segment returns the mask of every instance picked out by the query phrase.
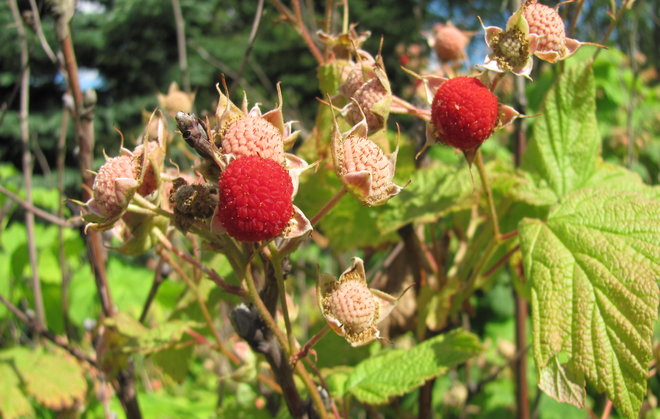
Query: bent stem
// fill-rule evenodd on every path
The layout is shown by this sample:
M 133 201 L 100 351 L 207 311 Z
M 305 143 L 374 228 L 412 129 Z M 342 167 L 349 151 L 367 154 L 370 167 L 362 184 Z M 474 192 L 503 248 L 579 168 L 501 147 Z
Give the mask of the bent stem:
M 348 191 L 347 186 L 343 186 L 325 205 L 317 214 L 313 216 L 310 222 L 312 226 L 316 225 L 320 220 L 323 217 L 335 206 Z
M 298 361 L 303 358 L 307 356 L 312 347 L 331 329 L 327 324 L 318 332 L 302 347 L 296 353 L 291 356 L 290 361 L 291 366 L 295 366 Z
M 483 161 L 481 150 L 477 150 L 474 162 L 475 162 L 482 184 L 484 191 L 486 194 L 489 211 L 489 216 L 493 229 L 494 236 L 497 243 L 504 241 L 500 233 L 498 218 L 491 188 L 488 180 Z

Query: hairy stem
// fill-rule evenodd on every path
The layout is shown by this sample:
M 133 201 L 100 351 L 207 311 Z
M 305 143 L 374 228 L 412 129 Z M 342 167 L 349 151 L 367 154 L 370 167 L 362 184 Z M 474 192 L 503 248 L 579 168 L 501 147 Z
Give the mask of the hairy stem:
M 475 158 L 475 163 L 482 183 L 483 189 L 486 194 L 489 212 L 489 216 L 493 229 L 493 233 L 496 240 L 498 242 L 502 241 L 502 237 L 500 233 L 499 222 L 493 198 L 492 190 L 490 186 L 484 165 L 481 150 L 477 150 Z

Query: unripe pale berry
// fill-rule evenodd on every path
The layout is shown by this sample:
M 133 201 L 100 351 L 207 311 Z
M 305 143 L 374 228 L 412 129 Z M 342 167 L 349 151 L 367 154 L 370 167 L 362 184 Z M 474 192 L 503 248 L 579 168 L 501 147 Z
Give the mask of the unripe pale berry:
M 498 99 L 485 85 L 475 78 L 471 77 L 457 77 L 446 81 L 438 88 L 432 104 L 431 119 L 436 137 L 442 142 L 465 151 L 476 148 L 491 135 L 497 123 L 498 115 Z
M 126 197 L 123 196 L 123 191 L 117 190 L 117 179 L 135 179 L 133 163 L 130 156 L 123 155 L 118 157 L 112 158 L 102 165 L 95 178 L 93 185 L 93 199 L 97 210 L 101 216 L 107 216 L 121 212 L 126 202 Z
M 343 157 L 342 175 L 363 171 L 371 172 L 371 187 L 370 196 L 374 198 L 387 195 L 390 186 L 392 182 L 393 172 L 391 161 L 377 144 L 365 137 L 354 135 L 344 140 Z
M 465 54 L 465 49 L 470 40 L 469 36 L 465 35 L 461 30 L 450 24 L 449 25 L 437 24 L 433 29 L 433 47 L 440 61 L 451 61 L 464 58 Z
M 348 331 L 355 334 L 359 333 L 374 325 L 377 309 L 376 302 L 366 283 L 364 282 L 352 280 L 344 280 L 338 284 L 330 294 L 326 298 L 324 304 L 328 312 L 332 314 Z
M 222 145 L 223 153 L 228 154 L 232 153 L 235 157 L 258 156 L 267 159 L 273 160 L 278 163 L 284 163 L 284 148 L 282 135 L 274 125 L 259 116 L 247 116 L 237 120 L 229 125 L 222 138 Z
M 358 103 L 352 103 L 346 116 L 348 121 L 352 124 L 357 124 L 362 118 L 362 111 L 366 117 L 369 133 L 374 132 L 384 127 L 384 118 L 373 111 L 375 105 L 385 99 L 388 94 L 387 90 L 377 78 L 372 78 L 361 86 L 354 94 L 353 99 Z
M 526 6 L 524 10 L 524 16 L 529 26 L 529 33 L 539 35 L 537 47 L 537 51 L 555 51 L 561 53 L 565 47 L 565 27 L 563 21 L 558 13 L 555 9 L 539 3 L 534 2 Z
M 273 238 L 281 234 L 285 229 L 293 214 L 292 194 L 293 188 L 291 178 L 283 166 L 272 160 L 256 156 L 249 156 L 233 160 L 222 173 L 219 182 L 220 197 L 215 216 L 225 229 L 229 235 L 241 241 L 254 242 Z

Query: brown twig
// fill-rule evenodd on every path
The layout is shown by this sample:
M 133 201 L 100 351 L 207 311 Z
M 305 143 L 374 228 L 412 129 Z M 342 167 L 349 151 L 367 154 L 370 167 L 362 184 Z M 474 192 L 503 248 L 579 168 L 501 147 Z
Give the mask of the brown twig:
M 59 66 L 59 61 L 56 55 L 53 51 L 48 42 L 44 34 L 41 22 L 39 10 L 35 0 L 29 0 L 30 6 L 32 13 L 33 24 L 33 28 L 35 32 L 44 51 L 52 63 Z
M 229 90 L 229 95 L 232 96 L 239 83 L 242 78 L 249 56 L 253 48 L 254 44 L 256 40 L 256 36 L 260 25 L 263 9 L 264 0 L 258 0 L 257 9 L 254 18 L 250 34 L 249 33 L 248 43 L 244 51 L 243 57 L 240 65 L 238 73 L 235 79 L 233 80 Z
M 609 399 L 607 399 L 603 412 L 600 418 L 601 419 L 607 419 L 610 417 L 613 405 L 612 401 Z
M 316 225 L 320 220 L 324 216 L 335 206 L 348 191 L 346 187 L 342 185 L 342 188 L 321 208 L 322 209 L 309 220 L 312 226 Z
M 191 89 L 190 80 L 189 69 L 187 57 L 185 31 L 185 20 L 184 20 L 179 0 L 171 0 L 174 14 L 175 22 L 177 44 L 179 65 L 182 75 L 182 82 L 185 93 L 190 93 Z
M 57 346 L 60 347 L 68 352 L 73 356 L 78 359 L 86 362 L 95 368 L 98 367 L 96 360 L 85 354 L 78 349 L 68 344 L 65 339 L 56 335 L 50 331 L 39 326 L 40 325 L 31 319 L 29 317 L 10 302 L 2 295 L 0 295 L 0 302 L 6 306 L 8 310 L 12 312 L 17 318 L 36 333 L 50 341 Z
M 577 0 L 574 12 L 573 13 L 570 24 L 568 33 L 568 37 L 573 37 L 577 22 L 579 16 L 582 10 L 584 4 L 584 0 Z
M 482 275 L 485 279 L 489 277 L 501 267 L 515 252 L 519 250 L 520 246 L 521 245 L 516 245 L 504 255 L 490 268 Z
M 29 202 L 22 199 L 7 189 L 0 185 L 0 193 L 2 193 L 25 209 L 29 213 L 33 214 L 51 223 L 61 227 L 72 228 L 79 226 L 79 223 L 74 223 L 61 218 L 37 207 L 36 207 Z
M 299 0 L 292 0 L 292 4 L 294 11 L 296 19 L 296 26 L 303 39 L 307 45 L 310 51 L 320 65 L 324 63 L 323 56 L 318 48 L 314 42 L 307 28 L 303 19 Z
M 29 81 L 30 77 L 29 56 L 26 33 L 16 0 L 9 0 L 9 4 L 16 28 L 20 50 L 21 81 L 19 121 L 22 146 L 22 166 L 26 203 L 32 206 L 32 156 L 30 150 L 29 140 L 30 136 L 29 127 Z M 39 276 L 34 227 L 34 213 L 28 210 L 25 214 L 25 222 L 29 260 L 31 268 L 32 280 L 31 284 L 33 293 L 37 325 L 44 330 L 47 326 Z

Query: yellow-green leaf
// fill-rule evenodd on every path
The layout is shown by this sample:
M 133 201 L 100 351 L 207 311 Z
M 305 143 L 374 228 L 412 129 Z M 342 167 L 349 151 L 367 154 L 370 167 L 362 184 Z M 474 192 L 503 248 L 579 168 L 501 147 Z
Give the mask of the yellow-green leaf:
M 652 357 L 651 338 L 658 313 L 660 268 L 660 203 L 639 192 L 584 189 L 568 194 L 563 202 L 551 210 L 547 221 L 523 219 L 519 227 L 525 275 L 531 285 L 531 294 L 534 356 L 539 370 L 547 369 L 555 357 L 562 353 L 576 376 L 582 375 L 597 389 L 604 392 L 627 417 L 636 417 L 646 393 L 648 364 Z

